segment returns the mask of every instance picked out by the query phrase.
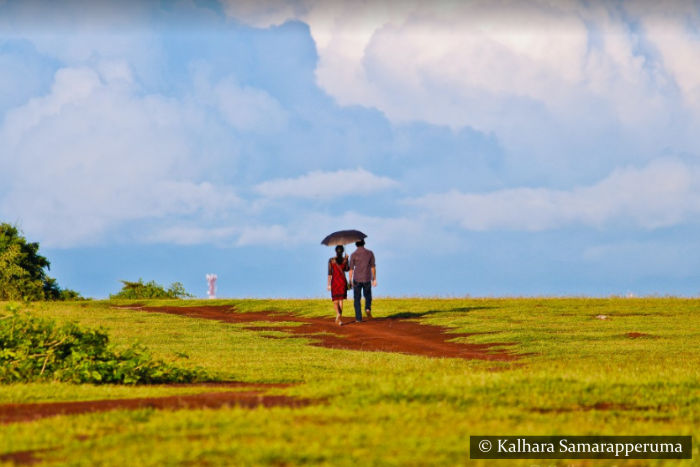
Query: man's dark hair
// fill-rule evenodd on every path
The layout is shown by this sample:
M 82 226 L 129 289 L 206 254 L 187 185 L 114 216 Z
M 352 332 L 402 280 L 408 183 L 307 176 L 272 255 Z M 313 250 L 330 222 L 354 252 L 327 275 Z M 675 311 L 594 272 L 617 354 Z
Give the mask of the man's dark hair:
M 364 240 L 360 240 L 356 242 L 355 243 L 355 244 L 357 247 L 361 247 L 365 245 L 365 241 Z

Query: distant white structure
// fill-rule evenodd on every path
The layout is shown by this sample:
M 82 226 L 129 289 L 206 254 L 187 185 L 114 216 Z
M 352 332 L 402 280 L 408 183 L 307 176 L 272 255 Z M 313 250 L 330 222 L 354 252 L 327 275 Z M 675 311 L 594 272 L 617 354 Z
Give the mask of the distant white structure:
M 216 284 L 217 278 L 218 278 L 216 274 L 206 274 L 206 278 L 208 283 L 208 289 L 207 294 L 209 299 L 215 299 L 216 297 Z

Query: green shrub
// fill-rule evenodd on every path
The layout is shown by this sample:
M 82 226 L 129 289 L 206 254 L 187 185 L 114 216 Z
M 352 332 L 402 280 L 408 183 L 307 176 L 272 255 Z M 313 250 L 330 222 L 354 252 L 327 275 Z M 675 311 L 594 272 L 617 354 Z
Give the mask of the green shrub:
M 200 369 L 193 370 L 183 369 L 159 360 L 154 360 L 143 346 L 134 345 L 121 352 L 116 352 L 110 348 L 108 335 L 101 329 L 95 330 L 83 329 L 73 322 L 59 325 L 53 320 L 35 317 L 28 313 L 20 311 L 18 305 L 8 305 L 6 314 L 0 316 L 0 383 L 40 381 L 60 381 L 77 383 L 110 384 L 139 384 L 201 381 L 206 379 L 206 373 Z
M 67 301 L 78 301 L 91 300 L 82 296 L 79 292 L 69 289 L 60 289 L 60 300 Z
M 140 278 L 137 282 L 133 282 L 122 280 L 123 286 L 121 292 L 109 296 L 113 299 L 176 299 L 188 297 L 194 296 L 185 291 L 184 286 L 179 282 L 174 282 L 167 290 L 162 286 L 153 281 L 145 283 Z

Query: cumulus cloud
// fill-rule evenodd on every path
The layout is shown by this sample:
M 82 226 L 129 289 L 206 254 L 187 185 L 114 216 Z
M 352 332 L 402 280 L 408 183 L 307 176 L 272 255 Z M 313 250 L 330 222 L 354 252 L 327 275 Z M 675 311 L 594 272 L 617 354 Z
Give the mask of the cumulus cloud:
M 318 84 L 342 105 L 360 105 L 378 108 L 394 122 L 420 121 L 457 128 L 468 126 L 484 132 L 494 132 L 510 152 L 512 166 L 520 171 L 532 171 L 537 164 L 571 171 L 569 178 L 598 176 L 612 167 L 601 153 L 611 144 L 626 154 L 627 161 L 646 162 L 671 146 L 675 152 L 692 152 L 699 142 L 696 129 L 700 116 L 700 82 L 696 71 L 700 66 L 700 42 L 696 34 L 700 21 L 694 2 L 673 2 L 673 8 L 651 2 L 625 2 L 621 4 L 575 1 L 492 2 L 487 0 L 464 2 L 379 1 L 361 2 L 304 0 L 291 9 L 288 2 L 242 2 L 228 0 L 227 13 L 261 27 L 288 19 L 300 19 L 308 24 L 319 54 L 316 76 Z M 582 159 L 582 153 L 591 160 L 589 168 Z M 570 155 L 569 165 L 560 161 Z
M 700 168 L 686 165 L 674 158 L 655 161 L 644 168 L 629 168 L 616 170 L 607 177 L 594 185 L 565 190 L 526 188 L 515 188 L 486 193 L 463 193 L 454 191 L 440 194 L 432 194 L 411 200 L 407 203 L 427 211 L 437 218 L 450 223 L 456 223 L 466 230 L 484 231 L 496 229 L 538 231 L 575 225 L 599 228 L 609 226 L 643 228 L 650 229 L 670 226 L 685 222 L 700 212 Z
M 218 83 L 213 89 L 216 105 L 227 122 L 233 127 L 243 131 L 258 131 L 262 132 L 277 131 L 283 128 L 286 123 L 286 113 L 278 102 L 268 94 L 262 90 L 249 87 L 241 87 L 234 80 L 229 78 Z
M 686 2 L 680 1 L 664 5 L 656 3 L 642 6 L 631 3 L 630 8 L 640 20 L 641 26 L 646 36 L 658 52 L 662 66 L 667 70 L 684 97 L 687 105 L 695 109 L 700 109 L 700 77 L 696 70 L 700 61 L 700 38 L 697 33 L 697 29 L 700 24 L 700 13 L 695 2 Z
M 270 180 L 259 184 L 255 187 L 255 191 L 264 197 L 273 198 L 289 198 L 330 199 L 342 196 L 351 195 L 361 196 L 367 194 L 396 187 L 399 183 L 387 177 L 378 176 L 363 169 L 359 168 L 354 170 L 341 170 L 332 172 L 314 171 L 296 178 Z
M 224 120 L 232 127 L 242 132 L 269 133 L 282 131 L 286 126 L 288 118 L 287 113 L 279 102 L 264 90 L 250 86 L 241 85 L 233 74 L 217 79 L 213 78 L 211 68 L 205 61 L 190 65 L 196 100 L 201 104 L 205 104 L 216 110 Z
M 128 65 L 121 62 L 105 62 L 96 67 L 65 68 L 58 71 L 50 92 L 8 112 L 0 130 L 0 138 L 4 143 L 0 156 L 4 167 L 0 195 L 0 211 L 5 218 L 18 219 L 26 231 L 50 246 L 64 246 L 97 241 L 111 228 L 132 220 L 191 215 L 209 217 L 240 206 L 241 202 L 232 187 L 203 181 L 197 157 L 208 147 L 198 145 L 198 134 L 205 132 L 208 122 L 202 109 L 161 95 L 142 95 L 131 81 Z
M 383 71 L 392 73 L 390 78 L 415 89 L 431 81 L 439 81 L 462 93 L 474 88 L 496 95 L 506 94 L 533 98 L 557 105 L 557 100 L 572 86 L 590 86 L 592 92 L 605 93 L 615 79 L 640 87 L 658 71 L 650 61 L 652 55 L 640 50 L 642 39 L 662 44 L 666 39 L 681 47 L 677 65 L 671 67 L 671 76 L 677 76 L 680 82 L 696 78 L 689 72 L 697 58 L 692 52 L 699 42 L 690 27 L 700 19 L 691 2 L 674 2 L 674 8 L 649 2 L 628 2 L 621 10 L 575 1 L 553 2 L 545 0 L 524 3 L 515 1 L 495 3 L 489 1 L 430 3 L 415 1 L 383 1 L 358 4 L 351 2 L 324 2 L 311 0 L 296 10 L 299 17 L 309 23 L 319 48 L 320 60 L 318 72 L 319 82 L 341 100 L 356 92 L 344 86 L 348 69 L 361 71 L 355 84 L 366 90 L 375 66 L 387 66 Z M 620 10 L 628 13 L 645 24 L 645 31 L 634 32 Z M 282 10 L 273 10 L 269 4 L 266 11 L 280 15 Z M 685 72 L 677 73 L 684 57 Z

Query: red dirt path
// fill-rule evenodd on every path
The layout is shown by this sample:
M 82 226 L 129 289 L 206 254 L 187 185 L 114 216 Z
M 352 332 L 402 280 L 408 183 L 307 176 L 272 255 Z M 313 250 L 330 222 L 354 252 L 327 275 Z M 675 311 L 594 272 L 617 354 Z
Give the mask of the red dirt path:
M 196 394 L 143 398 L 58 402 L 5 404 L 0 405 L 0 424 L 31 421 L 52 416 L 116 410 L 133 410 L 146 408 L 175 410 L 180 409 L 219 408 L 229 406 L 243 407 L 247 408 L 280 406 L 291 407 L 303 407 L 315 402 L 309 399 L 296 398 L 282 395 L 266 395 L 262 393 L 263 388 L 283 387 L 289 385 L 233 382 L 198 385 L 178 385 L 184 387 L 188 386 L 193 387 L 201 386 L 212 387 L 245 388 L 250 390 L 235 392 L 231 391 L 211 392 Z
M 478 344 L 451 342 L 447 339 L 466 337 L 477 333 L 448 333 L 448 328 L 415 322 L 415 317 L 408 318 L 398 317 L 377 318 L 359 323 L 346 317 L 344 326 L 337 326 L 332 318 L 312 318 L 274 312 L 236 312 L 234 308 L 229 306 L 167 307 L 152 307 L 130 306 L 125 308 L 148 312 L 165 313 L 203 319 L 208 319 L 232 323 L 253 323 L 247 329 L 281 331 L 293 337 L 308 337 L 313 339 L 312 345 L 330 348 L 370 351 L 395 352 L 433 357 L 443 357 L 500 361 L 509 361 L 517 359 L 518 355 L 501 349 L 511 343 L 500 343 Z M 299 326 L 274 326 L 274 322 L 290 322 L 303 323 Z M 271 326 L 261 326 L 259 322 L 271 322 Z

